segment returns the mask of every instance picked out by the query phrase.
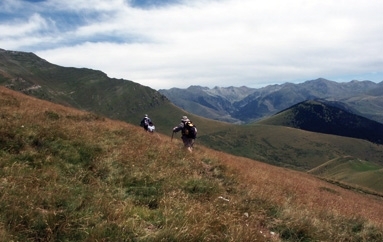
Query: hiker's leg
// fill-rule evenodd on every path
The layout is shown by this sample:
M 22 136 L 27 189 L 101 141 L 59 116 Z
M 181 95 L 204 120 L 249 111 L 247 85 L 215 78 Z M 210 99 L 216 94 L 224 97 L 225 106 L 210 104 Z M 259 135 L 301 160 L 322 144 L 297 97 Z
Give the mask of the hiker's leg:
M 187 141 L 187 145 L 186 145 L 189 152 L 192 152 L 194 143 L 194 139 L 188 138 Z

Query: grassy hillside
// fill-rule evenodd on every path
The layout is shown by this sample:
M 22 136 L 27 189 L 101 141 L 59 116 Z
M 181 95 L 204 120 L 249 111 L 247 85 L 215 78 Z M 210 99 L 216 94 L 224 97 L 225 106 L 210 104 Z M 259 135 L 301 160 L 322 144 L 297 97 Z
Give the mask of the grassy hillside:
M 383 203 L 380 197 L 365 195 L 341 188 L 320 180 L 308 174 L 285 169 L 211 150 L 197 145 L 194 153 L 190 154 L 184 151 L 180 142 L 176 138 L 171 142 L 169 136 L 144 133 L 139 127 L 29 97 L 1 87 L 0 92 L 0 201 L 0 236 L 5 241 L 383 241 Z
M 217 121 L 212 120 L 195 115 L 188 113 L 185 111 L 176 107 L 176 106 L 171 103 L 164 105 L 160 108 L 153 108 L 148 110 L 148 114 L 153 118 L 153 120 L 156 124 L 156 130 L 164 134 L 171 135 L 173 127 L 178 125 L 181 121 L 182 116 L 185 115 L 195 123 L 198 129 L 199 136 L 208 135 L 215 132 L 228 129 L 229 128 L 235 126 L 235 125 L 223 122 Z
M 169 105 L 169 101 L 162 95 L 153 89 L 128 80 L 121 79 L 109 78 L 104 72 L 83 68 L 62 67 L 48 62 L 31 53 L 11 51 L 5 51 L 0 49 L 0 65 L 3 67 L 0 71 L 0 84 L 7 87 L 24 93 L 42 99 L 83 110 L 88 111 L 112 118 L 132 122 L 139 122 L 148 109 L 155 108 L 161 108 L 162 105 Z
M 368 140 L 375 143 L 383 144 L 383 124 L 352 113 L 329 102 L 317 100 L 309 100 L 297 104 L 270 117 L 259 122 L 261 124 L 281 125 L 316 132 L 344 136 Z
M 348 155 L 377 164 L 382 166 L 382 146 L 377 146 L 371 143 L 359 140 L 343 138 L 304 132 L 297 129 L 265 125 L 238 125 L 215 121 L 190 114 L 172 104 L 163 96 L 156 91 L 152 89 L 127 80 L 109 78 L 103 72 L 82 68 L 75 68 L 61 67 L 50 63 L 30 53 L 0 50 L 0 84 L 26 94 L 57 103 L 87 111 L 113 119 L 125 121 L 137 126 L 145 113 L 149 114 L 155 124 L 157 132 L 170 136 L 174 126 L 178 124 L 182 115 L 188 115 L 198 127 L 198 136 L 197 143 L 225 152 L 258 160 L 280 166 L 306 171 L 314 168 L 329 160 Z M 373 184 L 356 179 L 358 185 Z M 173 137 L 179 141 L 180 133 Z M 382 184 L 378 184 L 371 187 L 375 189 Z M 378 188 L 379 192 L 383 188 Z
M 371 162 L 354 158 L 355 157 L 348 156 L 344 157 L 340 157 L 329 161 L 309 171 L 309 173 L 317 175 L 326 179 L 330 181 L 340 181 L 347 184 L 351 184 L 355 186 L 369 187 L 373 190 L 383 193 L 383 189 L 381 184 L 383 183 L 383 171 L 382 166 L 377 165 Z
M 0 65 L 3 66 L 0 70 L 0 84 L 12 89 L 41 99 L 60 104 L 91 112 L 114 119 L 122 120 L 137 125 L 138 125 L 146 112 L 155 123 L 158 132 L 168 134 L 174 126 L 178 124 L 182 115 L 188 115 L 198 123 L 203 123 L 200 128 L 202 133 L 209 133 L 211 128 L 213 127 L 219 130 L 228 125 L 220 122 L 213 121 L 190 114 L 172 104 L 162 95 L 158 92 L 148 87 L 127 80 L 110 78 L 104 72 L 83 68 L 62 67 L 48 62 L 31 53 L 0 50 Z
M 272 164 L 302 170 L 310 170 L 332 159 L 342 156 L 348 155 L 373 162 L 379 165 L 383 165 L 382 161 L 383 146 L 371 143 L 363 140 L 339 136 L 316 133 L 288 127 L 269 125 L 256 125 L 234 126 L 224 130 L 204 136 L 200 136 L 199 141 L 212 148 L 228 152 L 234 154 L 268 162 Z

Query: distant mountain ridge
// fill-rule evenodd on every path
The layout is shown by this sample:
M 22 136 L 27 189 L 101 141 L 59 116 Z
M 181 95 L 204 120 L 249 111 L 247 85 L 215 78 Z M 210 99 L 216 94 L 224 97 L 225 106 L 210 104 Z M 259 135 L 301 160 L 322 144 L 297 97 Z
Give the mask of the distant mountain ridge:
M 194 86 L 184 89 L 173 88 L 167 90 L 163 89 L 158 91 L 178 106 L 188 111 L 201 116 L 218 120 L 239 123 L 247 123 L 256 121 L 269 116 L 303 101 L 315 99 L 324 99 L 329 101 L 340 102 L 364 117 L 383 123 L 383 81 L 379 83 L 375 83 L 370 81 L 358 81 L 354 80 L 346 83 L 339 83 L 322 78 L 308 81 L 299 84 L 287 83 L 279 85 L 270 85 L 262 88 L 232 87 L 225 88 L 221 87 L 216 87 L 212 89 L 206 87 Z
M 341 107 L 332 106 L 331 102 L 318 100 L 309 100 L 297 104 L 287 109 L 282 111 L 271 117 L 259 122 L 261 124 L 268 124 L 292 127 L 309 131 L 355 138 L 367 140 L 374 143 L 383 144 L 383 124 L 349 112 Z

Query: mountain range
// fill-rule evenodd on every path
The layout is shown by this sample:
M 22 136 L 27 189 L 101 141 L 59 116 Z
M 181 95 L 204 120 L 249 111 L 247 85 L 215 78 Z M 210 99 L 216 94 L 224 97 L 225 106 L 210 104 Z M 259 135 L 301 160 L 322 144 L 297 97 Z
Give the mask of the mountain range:
M 175 88 L 158 90 L 176 105 L 188 111 L 201 116 L 222 121 L 236 123 L 250 123 L 268 117 L 292 106 L 296 104 L 307 100 L 320 99 L 331 101 L 333 105 L 341 105 L 354 113 L 379 122 L 383 124 L 383 81 L 379 83 L 375 83 L 370 81 L 353 81 L 340 83 L 321 78 L 314 80 L 310 80 L 300 84 L 287 83 L 276 85 L 270 85 L 262 88 L 236 87 L 218 87 L 210 88 L 198 86 L 191 86 L 185 89 Z
M 168 91 L 183 98 L 185 106 L 173 104 L 171 97 L 164 90 L 158 91 L 129 80 L 110 78 L 103 72 L 84 68 L 61 67 L 44 60 L 32 53 L 0 50 L 0 85 L 19 92 L 55 103 L 94 113 L 98 117 L 106 117 L 138 125 L 145 113 L 149 114 L 155 124 L 157 132 L 171 136 L 173 127 L 179 123 L 182 116 L 187 115 L 198 127 L 197 145 L 202 145 L 217 150 L 279 166 L 305 171 L 310 171 L 330 161 L 360 164 L 374 168 L 368 172 L 368 179 L 359 180 L 356 184 L 383 192 L 383 187 L 373 182 L 381 176 L 382 160 L 382 126 L 379 122 L 382 118 L 382 83 L 352 81 L 348 83 L 338 83 L 323 79 L 319 79 L 299 84 L 291 84 L 273 85 L 258 89 L 246 87 L 217 87 L 210 89 L 205 87 L 193 86 L 185 90 L 172 88 Z M 354 170 L 346 166 L 324 166 L 331 167 L 331 174 L 341 172 L 336 169 L 344 169 L 348 177 L 359 175 L 361 170 Z M 333 179 L 329 172 L 319 169 L 325 177 Z M 208 115 L 224 117 L 225 122 L 217 118 L 207 118 Z M 336 177 L 336 181 L 344 181 L 345 177 Z

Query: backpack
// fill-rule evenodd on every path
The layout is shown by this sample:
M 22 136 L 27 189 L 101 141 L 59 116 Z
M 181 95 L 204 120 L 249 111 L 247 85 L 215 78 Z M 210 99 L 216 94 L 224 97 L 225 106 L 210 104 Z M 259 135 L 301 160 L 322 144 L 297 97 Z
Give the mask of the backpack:
M 183 133 L 186 137 L 195 139 L 197 135 L 197 129 L 195 125 L 190 121 L 188 121 L 184 123 L 184 128 Z
M 151 122 L 149 122 L 148 129 L 149 132 L 154 132 L 155 131 L 155 127 L 153 123 Z

